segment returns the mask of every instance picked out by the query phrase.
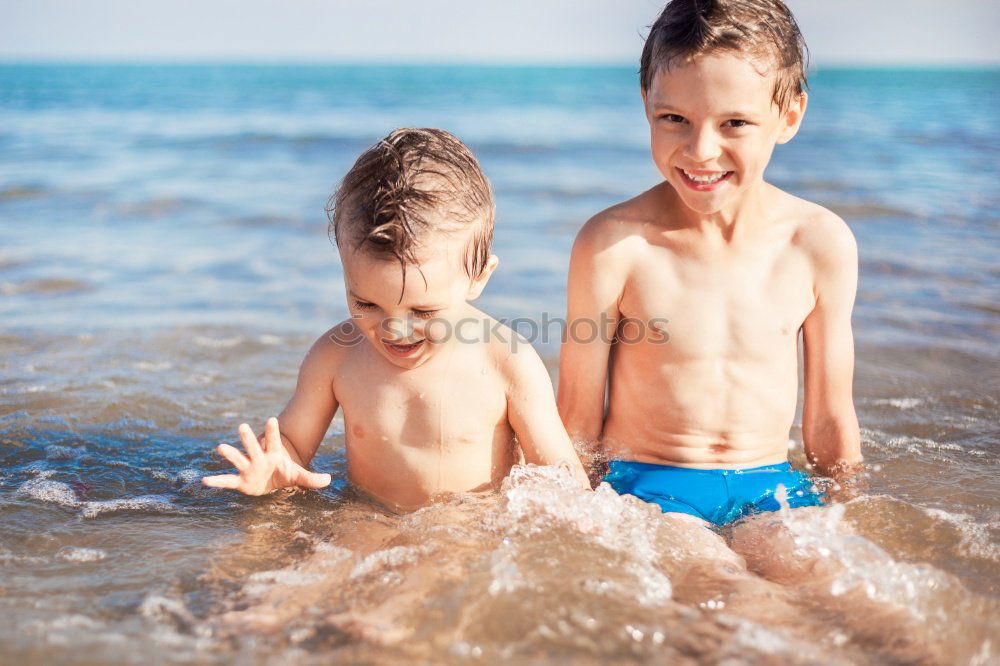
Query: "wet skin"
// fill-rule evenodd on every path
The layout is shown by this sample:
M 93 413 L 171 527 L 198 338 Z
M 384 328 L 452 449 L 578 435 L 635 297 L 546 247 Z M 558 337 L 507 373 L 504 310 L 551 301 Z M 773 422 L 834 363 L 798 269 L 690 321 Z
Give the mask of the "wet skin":
M 241 473 L 206 478 L 206 484 L 258 495 L 286 486 L 323 487 L 330 477 L 305 471 L 338 408 L 343 410 L 349 480 L 358 488 L 393 510 L 413 510 L 441 494 L 494 488 L 518 460 L 541 464 L 568 463 L 583 488 L 590 486 L 558 415 L 548 373 L 532 346 L 467 303 L 478 296 L 498 262 L 493 256 L 482 274 L 471 280 L 462 268 L 467 238 L 458 232 L 428 238 L 415 263 L 402 268 L 397 260 L 374 255 L 347 242 L 340 248 L 351 317 L 317 339 L 302 364 L 295 393 L 274 424 L 270 423 L 259 447 L 248 427 L 240 427 L 249 459 L 227 444 L 218 449 Z
M 762 179 L 774 146 L 793 138 L 807 105 L 804 94 L 782 113 L 771 101 L 774 78 L 765 68 L 730 54 L 704 56 L 660 70 L 643 96 L 650 128 L 652 157 L 665 181 L 637 197 L 597 214 L 581 229 L 573 249 L 568 288 L 568 320 L 608 321 L 605 337 L 596 341 L 566 340 L 561 353 L 559 408 L 571 436 L 584 441 L 601 440 L 611 458 L 695 468 L 743 468 L 783 462 L 796 405 L 799 331 L 803 334 L 806 385 L 803 431 L 807 456 L 825 472 L 860 462 L 858 426 L 852 399 L 853 343 L 850 320 L 857 280 L 857 248 L 848 226 L 830 211 L 781 191 Z M 667 319 L 665 344 L 650 329 L 633 344 L 611 342 L 615 329 L 627 320 Z M 716 183 L 696 182 L 721 176 Z

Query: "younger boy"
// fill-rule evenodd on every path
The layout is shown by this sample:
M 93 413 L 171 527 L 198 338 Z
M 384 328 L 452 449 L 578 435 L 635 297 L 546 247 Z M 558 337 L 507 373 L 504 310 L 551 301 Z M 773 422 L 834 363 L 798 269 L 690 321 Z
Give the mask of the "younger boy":
M 467 303 L 479 295 L 499 262 L 490 252 L 495 210 L 490 186 L 469 149 L 450 133 L 434 129 L 397 129 L 361 155 L 342 182 L 332 201 L 331 229 L 340 251 L 351 317 L 317 339 L 302 364 L 295 393 L 278 418 L 268 420 L 263 437 L 257 438 L 245 423 L 239 430 L 247 455 L 224 443 L 217 449 L 240 473 L 205 477 L 203 484 L 258 495 L 285 487 L 321 488 L 330 483 L 330 476 L 306 470 L 339 406 L 343 410 L 349 481 L 393 510 L 413 510 L 441 493 L 485 490 L 496 486 L 519 459 L 518 444 L 528 462 L 543 464 L 568 463 L 583 488 L 590 485 L 557 414 L 549 376 L 531 345 L 481 333 L 495 330 L 495 321 Z
M 861 461 L 858 426 L 852 399 L 853 347 L 850 319 L 858 276 L 855 239 L 842 219 L 822 207 L 791 195 L 762 180 L 774 145 L 787 142 L 796 134 L 806 108 L 802 36 L 788 8 L 779 0 L 673 0 L 652 26 L 641 57 L 641 92 L 651 133 L 651 155 L 665 182 L 594 217 L 580 231 L 572 253 L 568 290 L 569 333 L 561 351 L 559 409 L 572 439 L 602 442 L 612 460 L 606 480 L 617 490 L 657 504 L 666 512 L 686 513 L 721 527 L 753 512 L 778 509 L 777 487 L 784 486 L 791 507 L 820 503 L 806 475 L 788 468 L 786 445 L 797 405 L 797 332 L 804 333 L 805 397 L 802 430 L 807 457 L 822 473 L 845 473 Z M 578 322 L 599 322 L 605 329 L 597 342 L 572 339 Z M 666 332 L 645 323 L 669 320 Z

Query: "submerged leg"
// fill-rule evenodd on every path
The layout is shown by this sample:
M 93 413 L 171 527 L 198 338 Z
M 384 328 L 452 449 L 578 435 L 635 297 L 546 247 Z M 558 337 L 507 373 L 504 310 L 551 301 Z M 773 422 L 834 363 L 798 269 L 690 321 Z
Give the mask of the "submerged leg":
M 962 595 L 961 585 L 949 575 L 925 565 L 915 565 L 896 561 L 874 543 L 854 533 L 850 525 L 842 520 L 843 504 L 829 507 L 804 508 L 753 517 L 733 526 L 730 539 L 733 549 L 744 557 L 749 570 L 763 578 L 786 587 L 834 626 L 844 627 L 850 635 L 844 633 L 840 640 L 853 642 L 878 651 L 891 659 L 923 664 L 950 663 L 969 646 L 949 645 L 940 638 L 948 633 L 948 623 L 942 615 L 942 608 L 950 606 Z
M 674 601 L 708 610 L 721 610 L 753 620 L 766 616 L 769 623 L 787 626 L 799 625 L 808 620 L 793 595 L 783 586 L 756 575 L 748 567 L 745 558 L 729 546 L 723 536 L 711 528 L 710 524 L 687 514 L 665 513 L 662 520 L 669 531 L 671 540 L 677 547 L 668 548 L 665 567 L 673 585 Z

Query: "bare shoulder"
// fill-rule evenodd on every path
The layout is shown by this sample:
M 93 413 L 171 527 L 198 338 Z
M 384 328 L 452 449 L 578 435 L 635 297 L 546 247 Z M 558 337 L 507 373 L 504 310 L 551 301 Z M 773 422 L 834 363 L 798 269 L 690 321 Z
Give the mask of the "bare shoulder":
M 346 320 L 336 325 L 319 336 L 310 349 L 303 363 L 303 369 L 307 366 L 311 369 L 322 370 L 332 375 L 346 357 L 364 341 L 361 333 L 352 320 Z
M 574 248 L 574 253 L 583 251 L 592 254 L 608 252 L 617 255 L 625 254 L 646 242 L 646 234 L 651 225 L 655 224 L 659 216 L 656 204 L 656 187 L 628 200 L 612 206 L 598 213 L 589 219 L 579 231 Z
M 840 216 L 820 205 L 782 192 L 786 199 L 784 203 L 787 208 L 789 218 L 794 220 L 796 227 L 793 242 L 805 252 L 817 268 L 824 269 L 846 264 L 856 264 L 858 251 L 855 237 L 849 226 Z
M 490 366 L 496 368 L 498 374 L 509 392 L 512 387 L 523 386 L 527 383 L 543 381 L 551 388 L 548 372 L 541 358 L 528 337 L 484 313 L 479 313 L 483 316 L 484 328 L 494 332 L 484 342 L 484 352 L 487 356 Z M 532 334 L 541 332 L 539 322 L 533 322 L 531 326 L 525 328 L 525 332 Z

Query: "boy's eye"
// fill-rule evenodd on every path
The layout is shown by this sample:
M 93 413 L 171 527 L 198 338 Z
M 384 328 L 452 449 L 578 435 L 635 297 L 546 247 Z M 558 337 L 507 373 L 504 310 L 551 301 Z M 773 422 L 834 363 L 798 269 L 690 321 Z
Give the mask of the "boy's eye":
M 421 319 L 428 319 L 432 318 L 436 313 L 437 315 L 438 310 L 412 310 L 415 316 Z
M 372 303 L 358 300 L 355 300 L 354 304 L 357 309 L 362 310 L 368 311 L 376 309 L 376 305 Z
M 680 123 L 684 122 L 684 118 L 676 114 L 665 114 L 660 117 L 661 119 L 671 123 Z
M 732 119 L 726 122 L 731 127 L 737 128 L 742 127 L 749 125 L 747 121 L 740 119 Z

